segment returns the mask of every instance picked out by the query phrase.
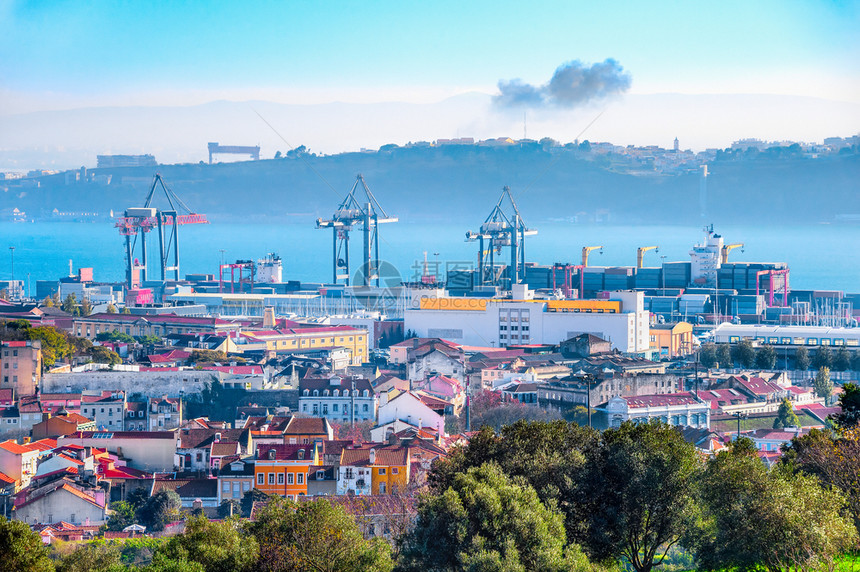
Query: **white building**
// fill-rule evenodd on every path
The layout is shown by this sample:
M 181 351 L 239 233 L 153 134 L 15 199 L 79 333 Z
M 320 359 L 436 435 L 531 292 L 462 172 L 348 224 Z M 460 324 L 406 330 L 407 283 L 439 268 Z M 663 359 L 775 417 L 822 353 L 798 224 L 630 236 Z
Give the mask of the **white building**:
M 299 410 L 302 414 L 325 418 L 331 421 L 341 422 L 375 420 L 377 411 L 377 399 L 369 380 L 361 378 L 344 378 L 334 375 L 327 379 L 304 379 L 299 382 Z
M 390 399 L 388 397 L 389 393 L 380 394 L 377 426 L 383 426 L 396 421 L 401 421 L 420 428 L 428 428 L 434 431 L 439 435 L 445 435 L 444 426 L 444 417 L 429 407 L 417 396 L 410 392 L 401 392 Z M 392 426 L 395 432 L 398 430 L 396 424 Z
M 623 422 L 630 421 L 639 423 L 658 419 L 670 425 L 710 429 L 710 402 L 698 399 L 694 394 L 687 392 L 680 393 L 624 397 L 617 396 L 612 398 L 605 404 L 597 408 L 605 410 L 609 427 L 619 427 Z
M 525 290 L 523 299 L 508 300 L 468 298 L 429 298 L 422 300 L 418 309 L 410 309 L 405 312 L 405 329 L 414 331 L 418 337 L 442 338 L 458 344 L 477 346 L 504 346 L 520 344 L 556 344 L 584 333 L 592 334 L 609 341 L 613 348 L 628 354 L 643 354 L 649 351 L 649 314 L 644 308 L 643 292 L 623 291 L 611 292 L 606 300 L 531 300 L 532 292 Z

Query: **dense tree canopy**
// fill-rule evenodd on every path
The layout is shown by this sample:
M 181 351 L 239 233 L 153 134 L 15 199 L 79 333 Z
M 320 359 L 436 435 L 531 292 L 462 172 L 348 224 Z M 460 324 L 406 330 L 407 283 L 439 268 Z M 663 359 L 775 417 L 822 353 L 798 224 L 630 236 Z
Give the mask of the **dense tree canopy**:
M 249 531 L 259 544 L 260 554 L 258 569 L 267 572 L 303 570 L 350 572 L 375 572 L 391 570 L 393 566 L 389 545 L 379 537 L 368 541 L 363 538 L 354 520 L 340 506 L 336 506 L 323 499 L 307 502 L 296 503 L 279 497 L 272 497 L 255 521 L 249 525 Z
M 404 570 L 425 571 L 482 570 L 528 571 L 535 570 L 547 571 L 588 570 L 588 561 L 577 547 L 569 548 L 565 554 L 566 537 L 562 517 L 541 503 L 534 489 L 526 484 L 519 484 L 504 474 L 497 464 L 489 463 L 457 474 L 452 483 L 443 493 L 428 497 L 421 504 L 416 528 L 407 538 L 402 553 Z
M 256 539 L 241 533 L 239 520 L 233 518 L 217 522 L 210 522 L 204 517 L 193 517 L 187 521 L 184 534 L 173 537 L 157 551 L 172 561 L 186 561 L 199 563 L 206 572 L 249 572 L 256 568 L 259 555 L 259 548 Z
M 602 433 L 596 446 L 585 450 L 586 462 L 576 481 L 577 493 L 582 502 L 580 518 L 588 525 L 582 543 L 596 559 L 625 557 L 638 572 L 649 572 L 681 538 L 693 519 L 695 511 L 695 488 L 701 467 L 699 457 L 693 446 L 685 441 L 677 429 L 662 423 L 633 424 L 628 422 L 616 429 L 609 429 Z
M 32 531 L 27 524 L 15 521 L 10 521 L 0 515 L 0 572 L 50 572 L 54 571 L 54 565 L 50 558 L 48 548 L 43 544 L 39 535 Z
M 700 568 L 707 570 L 731 569 L 744 570 L 765 569 L 770 571 L 829 568 L 836 556 L 856 545 L 857 533 L 851 520 L 841 515 L 844 499 L 839 491 L 823 489 L 816 478 L 782 469 L 769 471 L 757 456 L 751 441 L 742 437 L 728 452 L 722 452 L 709 462 L 701 488 L 703 503 L 703 520 L 699 530 L 689 535 L 687 544 L 697 551 Z

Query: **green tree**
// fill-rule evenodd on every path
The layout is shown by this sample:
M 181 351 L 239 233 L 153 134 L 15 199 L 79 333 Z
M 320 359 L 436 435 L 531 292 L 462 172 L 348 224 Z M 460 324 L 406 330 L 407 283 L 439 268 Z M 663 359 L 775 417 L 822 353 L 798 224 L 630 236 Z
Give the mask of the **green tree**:
M 110 507 L 113 512 L 105 526 L 105 530 L 112 531 L 121 531 L 126 527 L 135 523 L 135 513 L 136 509 L 130 502 L 124 501 L 118 501 L 111 503 Z
M 269 495 L 256 488 L 252 488 L 243 495 L 240 502 L 241 512 L 241 516 L 244 518 L 250 518 L 254 503 L 257 502 L 264 502 L 269 499 Z
M 830 376 L 830 371 L 828 367 L 823 367 L 818 370 L 813 384 L 816 397 L 824 398 L 826 403 L 830 401 L 834 386 Z
M 298 503 L 274 495 L 253 523 L 248 524 L 248 530 L 259 544 L 260 554 L 259 568 L 266 571 L 308 570 L 354 572 L 367 571 L 387 571 L 393 569 L 390 546 L 380 538 L 364 540 L 354 520 L 342 507 L 333 505 L 324 499 Z
M 777 359 L 776 350 L 770 345 L 764 345 L 757 350 L 755 357 L 755 364 L 757 368 L 769 370 L 774 369 Z
M 94 362 L 114 365 L 122 363 L 122 358 L 114 351 L 104 346 L 94 346 L 90 348 L 90 354 Z
M 819 346 L 817 349 L 813 359 L 813 364 L 816 369 L 819 369 L 823 367 L 832 367 L 833 363 L 832 353 L 829 346 Z
M 810 362 L 809 353 L 806 347 L 802 346 L 796 349 L 795 356 L 795 368 L 798 370 L 804 371 L 808 370 L 810 366 Z
M 77 313 L 77 299 L 75 293 L 69 293 L 62 303 L 61 309 L 66 313 L 76 315 Z
M 522 478 L 535 489 L 542 502 L 556 506 L 564 516 L 567 535 L 573 542 L 581 531 L 582 525 L 581 495 L 577 488 L 575 478 L 582 469 L 585 462 L 584 450 L 596 446 L 599 436 L 595 430 L 558 420 L 547 422 L 530 422 L 520 421 L 504 427 L 498 435 L 489 427 L 484 427 L 471 438 L 467 446 L 453 450 L 447 458 L 436 463 L 428 478 L 431 488 L 439 494 L 452 486 L 457 475 L 489 462 L 497 464 L 509 476 Z
M 156 554 L 152 561 L 148 566 L 141 568 L 141 572 L 205 572 L 203 566 L 199 563 L 186 560 L 173 560 L 161 554 Z
M 41 305 L 44 307 L 54 307 L 55 305 L 53 299 L 49 296 L 47 296 L 42 300 Z
M 120 548 L 116 545 L 103 542 L 92 542 L 78 545 L 74 550 L 61 558 L 56 568 L 57 572 L 125 572 L 126 568 L 121 562 Z
M 90 301 L 87 297 L 83 297 L 79 309 L 79 314 L 82 316 L 87 316 L 92 315 L 93 307 Z
M 54 571 L 54 565 L 49 556 L 49 549 L 43 544 L 39 535 L 31 530 L 29 526 L 22 522 L 10 521 L 0 515 L 0 568 L 0 572 L 50 572 Z
M 144 505 L 150 497 L 148 490 L 143 487 L 139 487 L 128 493 L 126 498 L 127 502 L 132 506 L 135 511 Z
M 732 356 L 731 347 L 727 344 L 720 344 L 717 349 L 717 358 L 720 368 L 724 369 L 728 369 L 732 368 L 734 364 Z
M 741 339 L 732 349 L 732 355 L 733 361 L 739 364 L 741 368 L 746 369 L 753 367 L 756 355 L 751 341 L 747 339 Z
M 106 312 L 109 314 L 117 314 L 117 309 L 115 305 L 111 303 L 107 307 Z
M 718 366 L 717 347 L 714 343 L 709 342 L 702 345 L 699 352 L 699 360 L 703 367 L 710 369 Z
M 148 499 L 137 511 L 137 520 L 149 530 L 155 532 L 163 530 L 166 524 L 178 520 L 180 515 L 181 501 L 177 493 L 173 491 L 160 491 Z
M 851 364 L 851 354 L 845 346 L 840 346 L 833 357 L 833 369 L 840 372 L 849 371 Z
M 131 344 L 135 342 L 135 338 L 128 334 L 118 331 L 110 331 L 108 332 L 101 332 L 96 335 L 96 341 L 102 341 L 117 342 Z
M 800 421 L 797 415 L 794 411 L 793 406 L 790 400 L 786 398 L 784 398 L 777 412 L 776 418 L 774 419 L 773 426 L 774 429 L 782 429 L 788 427 L 800 427 Z
M 122 314 L 127 314 L 125 315 L 131 314 L 131 312 L 128 306 L 127 306 L 123 308 Z
M 765 569 L 769 571 L 792 570 L 832 569 L 835 557 L 856 544 L 857 533 L 849 519 L 840 515 L 845 501 L 838 491 L 823 489 L 816 478 L 779 469 L 769 472 L 757 456 L 754 447 L 748 439 L 742 437 L 729 451 L 720 453 L 709 461 L 701 486 L 703 511 L 701 525 L 686 538 L 688 546 L 697 552 L 700 570 L 732 569 L 741 570 Z
M 57 361 L 71 357 L 72 351 L 72 347 L 66 334 L 50 326 L 41 326 L 36 328 L 32 328 L 28 330 L 29 339 L 34 340 L 39 340 L 41 343 L 43 366 L 50 369 Z
M 160 344 L 162 340 L 160 337 L 152 334 L 146 334 L 148 335 L 139 336 L 134 339 L 139 343 L 145 346 L 148 345 L 153 345 Z
M 847 430 L 857 428 L 860 424 L 860 386 L 853 383 L 845 383 L 843 386 L 843 391 L 839 398 L 839 404 L 842 412 L 834 414 L 830 417 L 837 426 L 843 430 Z
M 190 363 L 207 362 L 212 362 L 227 363 L 235 361 L 237 363 L 243 364 L 247 361 L 243 358 L 235 356 L 228 356 L 225 352 L 221 352 L 213 350 L 203 349 L 193 349 L 189 361 Z
M 240 521 L 236 519 L 229 519 L 217 522 L 210 522 L 204 516 L 193 517 L 186 522 L 185 533 L 173 537 L 157 551 L 173 561 L 185 560 L 200 563 L 206 572 L 246 572 L 256 568 L 259 555 L 259 547 L 255 538 L 243 534 L 240 529 Z
M 858 372 L 860 372 L 860 351 L 852 352 L 851 361 L 851 370 Z
M 565 551 L 566 538 L 562 516 L 545 507 L 531 486 L 518 484 L 505 475 L 497 465 L 490 463 L 456 475 L 451 486 L 441 493 L 424 499 L 420 505 L 415 530 L 405 539 L 400 566 L 405 570 L 497 570 L 520 571 L 532 570 L 553 571 L 587 569 L 587 560 L 577 547 L 571 547 L 566 558 Z
M 784 454 L 780 462 L 791 470 L 798 471 L 811 476 L 817 477 L 826 488 L 838 488 L 846 498 L 848 510 L 852 515 L 856 527 L 860 530 L 860 472 L 860 430 L 854 429 L 840 432 L 834 436 L 833 432 L 812 429 L 809 433 L 795 437 L 788 446 L 784 447 Z
M 598 445 L 586 450 L 586 463 L 584 469 L 576 478 L 581 506 L 580 518 L 586 524 L 584 546 L 591 557 L 601 561 L 624 556 L 637 572 L 647 572 L 660 563 L 672 547 L 678 543 L 693 521 L 696 510 L 695 499 L 696 483 L 701 471 L 700 458 L 693 445 L 687 443 L 677 429 L 661 422 L 635 424 L 627 422 L 616 429 L 608 429 L 602 434 Z

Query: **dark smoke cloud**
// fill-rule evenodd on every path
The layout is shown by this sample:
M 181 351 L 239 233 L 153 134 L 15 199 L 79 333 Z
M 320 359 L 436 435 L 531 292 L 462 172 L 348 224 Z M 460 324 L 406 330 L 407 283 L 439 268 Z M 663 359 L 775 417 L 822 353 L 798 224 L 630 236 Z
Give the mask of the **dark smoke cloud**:
M 508 81 L 502 80 L 497 83 L 501 94 L 494 96 L 494 102 L 501 107 L 530 107 L 553 106 L 570 108 L 623 93 L 628 90 L 631 84 L 631 77 L 616 60 L 610 58 L 602 62 L 589 66 L 577 60 L 566 63 L 557 68 L 549 82 L 541 86 L 535 86 L 516 79 Z

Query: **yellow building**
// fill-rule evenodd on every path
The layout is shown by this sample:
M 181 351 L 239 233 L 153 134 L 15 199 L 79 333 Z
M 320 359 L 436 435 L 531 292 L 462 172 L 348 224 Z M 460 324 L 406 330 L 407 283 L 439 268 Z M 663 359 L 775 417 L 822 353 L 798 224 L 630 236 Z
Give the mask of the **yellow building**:
M 405 490 L 410 480 L 410 448 L 400 446 L 393 446 L 364 445 L 364 446 L 344 449 L 341 454 L 337 487 L 337 494 L 375 495 L 380 494 L 389 494 L 397 490 Z
M 654 359 L 667 358 L 673 358 L 692 354 L 694 350 L 693 345 L 693 325 L 685 322 L 680 322 L 675 324 L 659 324 L 650 326 L 650 349 L 654 351 Z
M 246 332 L 242 334 L 251 343 L 246 346 L 247 349 L 260 348 L 270 352 L 289 352 L 302 350 L 329 349 L 340 347 L 347 349 L 351 354 L 351 361 L 353 365 L 360 365 L 368 360 L 368 333 L 364 330 L 347 326 L 325 326 L 323 327 L 302 327 Z

